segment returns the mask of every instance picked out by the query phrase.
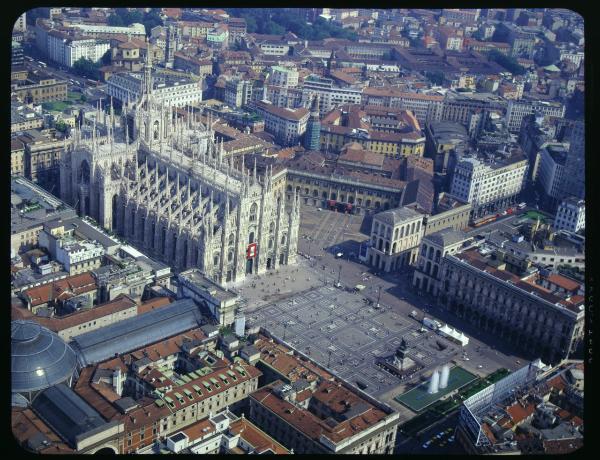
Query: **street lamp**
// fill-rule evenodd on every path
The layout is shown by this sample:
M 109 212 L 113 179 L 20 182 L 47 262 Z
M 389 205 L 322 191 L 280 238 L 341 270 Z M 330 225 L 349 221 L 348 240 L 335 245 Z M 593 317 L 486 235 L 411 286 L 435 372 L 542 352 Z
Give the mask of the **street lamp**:
M 340 263 L 339 267 L 338 276 L 337 286 L 341 285 L 340 284 L 341 274 L 342 266 Z
M 378 288 L 378 297 L 377 301 L 376 308 L 379 308 L 380 304 L 381 290 L 381 285 L 379 285 Z

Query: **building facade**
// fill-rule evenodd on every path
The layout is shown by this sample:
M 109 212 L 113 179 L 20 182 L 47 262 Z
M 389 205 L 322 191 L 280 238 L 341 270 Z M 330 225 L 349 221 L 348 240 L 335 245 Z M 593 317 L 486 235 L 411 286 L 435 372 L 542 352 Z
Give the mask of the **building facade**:
M 202 89 L 201 82 L 193 81 L 186 78 L 178 78 L 162 77 L 156 76 L 153 80 L 153 94 L 158 103 L 162 103 L 169 106 L 183 107 L 187 105 L 194 105 L 202 100 Z M 139 100 L 144 90 L 144 78 L 142 73 L 131 73 L 115 74 L 108 79 L 108 84 L 107 91 L 108 95 L 118 99 L 123 104 Z
M 449 254 L 454 254 L 460 250 L 467 237 L 464 232 L 455 230 L 451 228 L 447 228 L 424 236 L 419 249 L 419 254 L 413 277 L 413 286 L 417 291 L 429 293 L 434 296 L 437 296 L 442 286 L 442 272 L 440 268 L 443 261 L 443 257 Z
M 506 118 L 507 126 L 510 132 L 516 133 L 520 132 L 522 122 L 525 116 L 536 113 L 545 116 L 549 116 L 561 118 L 564 117 L 565 111 L 565 105 L 557 102 L 516 100 L 509 100 L 506 113 Z
M 278 107 L 270 103 L 259 101 L 252 104 L 257 113 L 265 120 L 265 131 L 274 135 L 277 143 L 283 146 L 297 145 L 300 141 L 305 132 L 310 114 L 308 109 L 304 108 L 292 109 Z
M 418 248 L 424 231 L 423 222 L 423 214 L 408 207 L 403 207 L 378 213 L 373 218 L 371 233 L 371 244 L 367 251 L 368 264 L 378 270 L 386 272 L 395 271 L 416 263 Z
M 503 270 L 493 269 L 474 249 L 453 255 L 447 254 L 441 265 L 441 287 L 438 292 L 441 303 L 453 313 L 477 326 L 481 330 L 507 341 L 521 349 L 539 356 L 546 362 L 554 363 L 566 358 L 576 349 L 583 338 L 584 316 L 584 308 L 581 303 L 576 304 L 550 293 Z
M 361 101 L 361 91 L 354 89 L 336 87 L 332 79 L 312 75 L 305 79 L 302 88 L 302 100 L 306 108 L 315 94 L 319 99 L 320 118 L 335 108 L 344 104 L 359 104 Z
M 456 165 L 452 179 L 450 193 L 462 201 L 472 203 L 472 216 L 480 216 L 501 208 L 515 201 L 525 185 L 528 166 L 526 158 L 516 155 L 513 159 L 502 164 L 487 164 L 475 158 L 465 158 Z
M 583 229 L 585 229 L 585 201 L 572 198 L 564 199 L 559 206 L 555 217 L 553 226 L 555 230 L 566 230 L 572 232 L 578 232 Z

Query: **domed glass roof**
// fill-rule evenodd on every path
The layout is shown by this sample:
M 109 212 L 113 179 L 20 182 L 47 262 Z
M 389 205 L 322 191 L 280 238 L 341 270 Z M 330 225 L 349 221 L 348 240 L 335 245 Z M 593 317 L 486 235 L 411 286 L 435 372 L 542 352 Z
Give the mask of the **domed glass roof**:
M 68 380 L 76 369 L 76 353 L 57 334 L 32 321 L 17 320 L 11 322 L 11 369 L 12 393 L 37 391 Z

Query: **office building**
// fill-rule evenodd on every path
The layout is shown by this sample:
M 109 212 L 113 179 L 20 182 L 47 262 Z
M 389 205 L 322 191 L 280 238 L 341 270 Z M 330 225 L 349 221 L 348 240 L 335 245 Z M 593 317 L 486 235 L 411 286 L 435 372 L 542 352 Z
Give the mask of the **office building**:
M 575 233 L 585 229 L 585 201 L 570 197 L 561 201 L 555 216 L 553 227 L 556 230 L 564 230 Z
M 512 147 L 508 150 L 502 151 L 500 156 L 491 162 L 487 162 L 473 157 L 465 157 L 457 163 L 452 176 L 450 194 L 465 202 L 472 203 L 472 217 L 482 216 L 488 213 L 500 210 L 517 200 L 525 185 L 528 161 L 519 150 Z

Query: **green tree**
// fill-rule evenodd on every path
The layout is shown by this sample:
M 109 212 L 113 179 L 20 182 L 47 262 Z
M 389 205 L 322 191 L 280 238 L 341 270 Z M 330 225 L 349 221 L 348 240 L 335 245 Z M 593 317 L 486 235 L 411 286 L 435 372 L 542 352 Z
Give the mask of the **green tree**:
M 524 67 L 519 64 L 515 58 L 507 56 L 496 50 L 491 50 L 488 54 L 488 60 L 495 62 L 506 69 L 510 72 L 515 75 L 522 75 L 527 71 Z
M 109 15 L 108 19 L 107 20 L 108 25 L 113 26 L 123 26 L 125 25 L 123 20 L 120 16 L 113 13 L 114 14 Z
M 145 27 L 147 36 L 151 34 L 150 33 L 151 29 L 157 26 L 163 26 L 163 21 L 160 15 L 160 10 L 153 8 L 149 12 L 144 14 L 141 22 Z
M 60 120 L 55 123 L 55 129 L 63 133 L 67 132 L 68 126 L 63 120 Z
M 95 63 L 89 59 L 82 57 L 76 61 L 73 66 L 73 70 L 75 74 L 86 77 L 86 78 L 97 79 L 99 78 L 99 69 L 101 65 L 100 63 Z
M 102 62 L 102 65 L 107 66 L 111 64 L 111 58 L 112 54 L 110 49 L 105 52 L 100 61 Z
M 444 83 L 445 79 L 445 74 L 441 71 L 437 70 L 435 71 L 429 72 L 425 72 L 425 77 L 429 79 L 433 84 L 441 86 Z
M 246 22 L 247 32 L 250 33 L 255 33 L 257 30 L 257 23 L 254 17 L 250 16 L 246 17 Z

